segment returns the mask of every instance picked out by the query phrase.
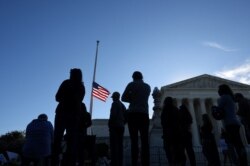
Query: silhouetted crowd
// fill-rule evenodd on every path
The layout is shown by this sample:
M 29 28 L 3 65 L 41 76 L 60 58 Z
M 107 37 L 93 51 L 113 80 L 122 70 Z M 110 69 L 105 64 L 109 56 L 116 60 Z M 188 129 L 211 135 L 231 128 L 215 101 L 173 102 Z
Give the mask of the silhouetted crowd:
M 123 141 L 125 126 L 127 123 L 130 136 L 131 148 L 131 166 L 150 166 L 149 125 L 150 122 L 149 115 L 148 100 L 151 92 L 150 86 L 143 81 L 143 76 L 141 72 L 135 71 L 132 75 L 132 80 L 126 87 L 121 96 L 116 90 L 111 97 L 113 101 L 110 110 L 110 115 L 108 123 L 110 144 L 109 143 L 110 156 L 110 160 L 104 159 L 99 162 L 86 162 L 86 149 L 91 150 L 95 142 L 93 137 L 88 137 L 87 130 L 91 125 L 91 115 L 87 110 L 83 101 L 85 94 L 85 87 L 82 78 L 82 73 L 80 69 L 75 68 L 70 70 L 70 77 L 62 82 L 55 96 L 55 98 L 58 103 L 55 113 L 54 128 L 46 114 L 41 114 L 27 125 L 26 132 L 26 139 L 23 147 L 22 160 L 22 166 L 28 166 L 32 164 L 35 166 L 41 165 L 48 166 L 83 166 L 85 165 L 122 166 L 124 162 L 123 157 Z M 202 125 L 199 127 L 193 124 L 194 115 L 189 111 L 190 107 L 190 103 L 183 101 L 178 107 L 175 99 L 169 95 L 163 99 L 161 117 L 162 134 L 163 146 L 169 166 L 183 166 L 187 165 L 187 156 L 191 166 L 196 166 L 196 161 L 195 152 L 193 148 L 193 141 L 192 130 L 197 127 L 200 135 L 202 151 L 207 160 L 207 166 L 220 166 L 221 164 L 218 148 L 214 133 L 214 128 L 211 120 L 214 114 L 202 114 Z M 245 135 L 248 141 L 250 141 L 250 101 L 240 93 L 233 93 L 230 86 L 223 84 L 218 87 L 219 100 L 215 107 L 221 114 L 222 126 L 220 144 L 224 158 L 230 160 L 232 164 L 239 166 L 248 166 L 246 150 L 240 133 L 243 125 Z M 121 102 L 126 102 L 129 104 L 128 108 Z

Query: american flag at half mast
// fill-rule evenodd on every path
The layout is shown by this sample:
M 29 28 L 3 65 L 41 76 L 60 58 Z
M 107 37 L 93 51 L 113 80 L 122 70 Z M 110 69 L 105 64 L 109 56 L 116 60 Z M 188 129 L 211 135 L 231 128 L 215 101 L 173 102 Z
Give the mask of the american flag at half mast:
M 94 82 L 93 83 L 92 95 L 97 98 L 105 102 L 108 97 L 110 93 L 107 89 L 99 85 L 98 83 Z

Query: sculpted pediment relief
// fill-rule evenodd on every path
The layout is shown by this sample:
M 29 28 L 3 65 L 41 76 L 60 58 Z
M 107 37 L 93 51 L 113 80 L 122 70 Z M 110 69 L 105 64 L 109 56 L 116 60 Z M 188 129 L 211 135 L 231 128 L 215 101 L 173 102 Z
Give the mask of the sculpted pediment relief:
M 241 89 L 250 89 L 250 86 L 248 85 L 233 81 L 224 79 L 219 77 L 218 77 L 205 74 L 200 76 L 195 77 L 185 80 L 172 84 L 162 87 L 165 88 L 186 89 L 201 89 L 199 88 L 206 89 L 217 89 L 220 84 L 228 84 L 231 88 L 236 89 L 240 88 Z

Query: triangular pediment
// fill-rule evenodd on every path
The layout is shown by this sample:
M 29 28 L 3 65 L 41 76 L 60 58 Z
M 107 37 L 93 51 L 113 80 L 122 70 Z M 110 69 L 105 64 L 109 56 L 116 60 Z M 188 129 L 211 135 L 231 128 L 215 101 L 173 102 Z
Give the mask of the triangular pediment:
M 168 89 L 173 89 L 171 88 L 178 89 L 217 89 L 220 84 L 225 84 L 229 85 L 232 89 L 250 89 L 250 85 L 245 84 L 237 82 L 230 80 L 225 79 L 218 77 L 206 74 L 202 75 L 188 79 L 178 82 L 162 87 L 163 89 L 167 88 Z

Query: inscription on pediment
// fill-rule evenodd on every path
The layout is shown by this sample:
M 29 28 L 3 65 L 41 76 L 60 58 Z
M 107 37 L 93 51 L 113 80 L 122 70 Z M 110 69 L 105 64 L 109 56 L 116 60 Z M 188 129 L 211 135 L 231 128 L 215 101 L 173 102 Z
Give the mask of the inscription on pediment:
M 206 79 L 202 79 L 186 82 L 180 83 L 179 85 L 177 84 L 178 85 L 171 87 L 174 88 L 216 88 L 223 82 L 219 82 L 211 79 L 205 78 Z
M 247 85 L 239 83 L 233 81 L 227 80 L 221 78 L 210 76 L 202 76 L 204 77 L 199 77 L 191 79 L 186 80 L 172 84 L 166 87 L 170 88 L 191 89 L 191 88 L 194 89 L 198 88 L 207 89 L 217 89 L 219 85 L 223 84 L 227 84 L 232 88 L 248 88 L 249 90 L 250 86 L 248 85 Z

